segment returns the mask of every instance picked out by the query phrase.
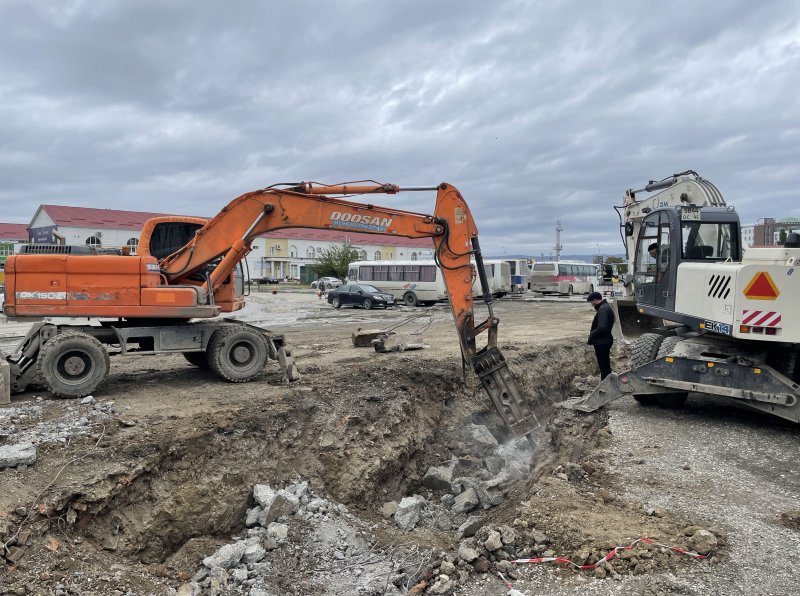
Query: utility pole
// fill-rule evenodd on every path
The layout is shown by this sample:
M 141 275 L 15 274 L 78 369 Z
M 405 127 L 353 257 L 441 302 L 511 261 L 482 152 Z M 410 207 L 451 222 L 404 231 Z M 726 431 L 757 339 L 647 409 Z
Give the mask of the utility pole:
M 563 246 L 560 240 L 560 234 L 564 229 L 559 219 L 556 228 L 556 242 L 553 248 L 555 252 L 556 257 L 555 259 L 557 263 L 560 259 L 560 254 L 563 249 Z

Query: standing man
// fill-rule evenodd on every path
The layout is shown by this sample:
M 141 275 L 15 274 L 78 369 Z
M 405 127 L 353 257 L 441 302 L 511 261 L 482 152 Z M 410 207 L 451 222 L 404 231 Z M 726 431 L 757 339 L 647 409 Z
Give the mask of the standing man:
M 615 321 L 615 317 L 611 306 L 603 297 L 599 292 L 592 292 L 587 296 L 587 301 L 591 303 L 596 311 L 592 324 L 587 344 L 594 346 L 602 381 L 611 373 L 610 354 L 613 343 L 612 329 Z

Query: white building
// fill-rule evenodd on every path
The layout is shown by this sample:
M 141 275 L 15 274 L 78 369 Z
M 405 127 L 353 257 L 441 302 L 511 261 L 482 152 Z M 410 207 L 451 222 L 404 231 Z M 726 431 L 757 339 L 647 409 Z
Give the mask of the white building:
M 749 224 L 741 226 L 741 235 L 742 249 L 745 250 L 749 248 L 753 245 L 754 241 L 754 229 L 756 224 Z
M 310 268 L 327 248 L 346 243 L 352 244 L 364 259 L 384 260 L 399 259 L 433 259 L 433 244 L 430 238 L 417 239 L 324 229 L 289 228 L 275 231 L 256 238 L 252 243 L 253 249 L 246 259 L 246 271 L 250 278 L 269 276 L 298 279 L 309 281 L 316 278 Z M 28 227 L 31 240 L 37 243 L 51 243 L 57 241 L 54 232 L 63 236 L 66 244 L 89 245 L 107 248 L 128 246 L 135 253 L 144 222 L 153 217 L 159 217 L 167 214 L 40 204 Z

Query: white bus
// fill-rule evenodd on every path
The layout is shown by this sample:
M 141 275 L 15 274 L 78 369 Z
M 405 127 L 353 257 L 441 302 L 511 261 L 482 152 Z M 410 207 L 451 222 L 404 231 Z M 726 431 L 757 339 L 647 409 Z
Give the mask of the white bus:
M 387 292 L 392 293 L 397 301 L 409 306 L 420 304 L 428 305 L 448 300 L 447 288 L 439 268 L 433 260 L 412 261 L 408 260 L 391 260 L 387 261 L 359 261 L 349 264 L 347 280 L 351 283 L 369 283 Z M 494 297 L 502 297 L 510 291 L 511 285 L 510 265 L 506 262 L 498 260 L 484 261 L 484 265 L 490 290 Z M 476 274 L 473 285 L 473 296 L 482 296 L 482 291 L 479 278 Z
M 508 261 L 502 260 L 484 260 L 484 267 L 491 292 L 494 297 L 498 298 L 502 297 L 511 292 L 512 288 L 512 283 L 511 266 Z M 477 296 L 482 294 L 480 281 L 477 277 L 473 286 L 473 294 Z
M 530 290 L 543 293 L 584 294 L 594 291 L 598 286 L 599 267 L 594 264 L 576 261 L 562 261 L 558 262 L 538 262 L 533 265 L 530 275 Z
M 409 306 L 414 306 L 418 304 L 431 304 L 449 299 L 447 291 L 441 272 L 433 260 L 412 261 L 408 260 L 394 260 L 390 261 L 359 261 L 351 263 L 348 270 L 348 280 L 352 283 L 368 282 L 385 291 L 393 294 L 397 300 Z
M 530 267 L 528 259 L 506 259 L 506 262 L 510 264 L 511 286 L 511 293 L 518 294 L 523 294 L 527 290 L 529 279 Z

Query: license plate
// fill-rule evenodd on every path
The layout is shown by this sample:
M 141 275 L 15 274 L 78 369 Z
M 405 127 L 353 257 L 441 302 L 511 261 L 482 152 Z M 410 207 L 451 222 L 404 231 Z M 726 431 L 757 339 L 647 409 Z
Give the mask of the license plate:
M 701 221 L 701 209 L 698 207 L 683 207 L 681 211 L 681 221 Z

